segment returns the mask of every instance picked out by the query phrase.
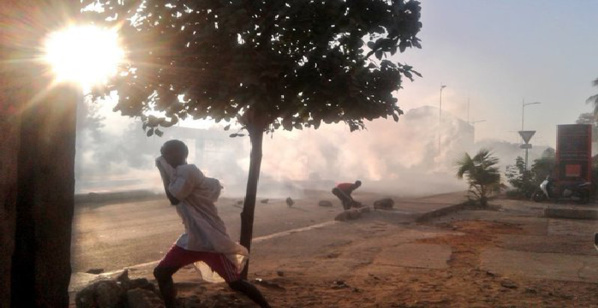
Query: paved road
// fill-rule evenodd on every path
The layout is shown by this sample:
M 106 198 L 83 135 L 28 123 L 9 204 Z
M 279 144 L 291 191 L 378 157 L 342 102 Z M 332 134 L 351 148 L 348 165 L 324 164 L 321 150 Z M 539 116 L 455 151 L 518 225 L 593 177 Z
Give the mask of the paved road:
M 84 272 L 93 268 L 100 268 L 107 272 L 134 265 L 159 260 L 184 229 L 174 208 L 164 200 L 148 201 L 98 205 L 94 204 L 80 205 L 76 207 L 73 229 L 72 255 L 73 261 L 73 272 Z M 292 207 L 288 207 L 283 199 L 270 199 L 267 203 L 257 202 L 253 237 L 259 237 L 319 224 L 332 220 L 341 210 L 340 203 L 328 192 L 311 192 L 295 202 Z M 463 198 L 462 192 L 451 195 L 433 196 L 423 198 L 397 199 L 396 206 L 400 215 L 420 214 L 455 203 Z M 238 239 L 239 235 L 241 207 L 238 203 L 240 199 L 229 199 L 223 198 L 217 203 L 220 215 L 226 224 L 232 239 Z M 362 193 L 354 197 L 366 204 L 372 204 L 375 199 L 386 196 Z M 317 206 L 318 200 L 333 200 L 334 207 L 329 208 Z

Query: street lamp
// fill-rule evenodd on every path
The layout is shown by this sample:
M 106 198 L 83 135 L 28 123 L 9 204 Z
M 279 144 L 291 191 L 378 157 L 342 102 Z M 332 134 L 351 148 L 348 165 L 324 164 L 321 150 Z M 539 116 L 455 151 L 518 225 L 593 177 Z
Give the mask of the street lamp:
M 441 124 L 442 106 L 442 92 L 446 85 L 441 85 L 440 87 L 439 106 L 439 117 L 438 136 L 438 155 L 440 155 L 441 149 Z
M 525 103 L 524 99 L 523 101 L 522 99 L 522 122 L 521 131 L 524 131 L 524 123 L 525 107 L 530 105 L 534 105 L 541 104 L 541 102 L 537 102 Z M 524 140 L 525 142 L 525 159 L 524 170 L 527 170 L 528 160 L 528 152 L 530 146 L 531 148 L 531 145 L 528 145 L 527 142 L 529 140 Z
M 522 104 L 522 125 L 521 129 L 523 132 L 524 128 L 524 123 L 525 107 L 531 105 L 541 104 L 541 102 L 539 102 L 525 103 L 523 99 Z

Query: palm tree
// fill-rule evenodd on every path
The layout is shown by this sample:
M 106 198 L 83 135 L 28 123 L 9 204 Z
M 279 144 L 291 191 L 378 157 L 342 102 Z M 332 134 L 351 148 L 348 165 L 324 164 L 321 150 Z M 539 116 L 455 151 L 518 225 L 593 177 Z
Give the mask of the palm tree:
M 594 105 L 594 116 L 598 118 L 598 94 L 597 94 L 589 97 L 586 101 L 586 103 L 590 103 Z M 592 84 L 593 86 L 598 87 L 598 78 L 592 82 Z
M 498 158 L 492 156 L 491 150 L 486 149 L 480 149 L 478 153 L 472 158 L 467 152 L 457 163 L 458 168 L 457 177 L 461 179 L 466 176 L 469 186 L 469 192 L 473 199 L 479 201 L 482 207 L 488 206 L 487 205 L 488 196 L 499 188 L 501 176 L 500 175 L 499 169 L 496 165 L 498 164 Z

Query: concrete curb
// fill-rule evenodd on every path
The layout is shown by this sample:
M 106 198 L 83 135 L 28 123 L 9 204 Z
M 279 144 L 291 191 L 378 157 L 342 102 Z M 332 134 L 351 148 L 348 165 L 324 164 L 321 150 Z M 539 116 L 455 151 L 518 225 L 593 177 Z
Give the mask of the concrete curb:
M 470 204 L 472 202 L 468 201 L 466 201 L 461 203 L 449 206 L 423 214 L 416 218 L 416 223 L 421 223 L 426 222 L 432 219 L 450 214 L 459 211 L 466 209 Z
M 575 219 L 586 220 L 598 220 L 598 210 L 590 209 L 582 209 L 560 208 L 546 208 L 544 211 L 544 215 L 549 218 Z
M 143 202 L 143 201 L 163 199 L 166 200 L 164 195 L 147 190 L 133 190 L 131 191 L 112 192 L 102 193 L 98 193 L 92 192 L 85 194 L 76 194 L 74 198 L 75 198 L 75 205 L 78 206 L 92 205 L 103 204 L 114 204 L 130 202 L 134 201 L 138 201 Z

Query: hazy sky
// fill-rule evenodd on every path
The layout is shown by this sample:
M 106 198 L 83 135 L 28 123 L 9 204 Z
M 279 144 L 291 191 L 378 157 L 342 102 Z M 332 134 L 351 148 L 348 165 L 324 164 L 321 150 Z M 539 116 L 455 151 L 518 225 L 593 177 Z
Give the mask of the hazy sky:
M 598 88 L 591 86 L 591 82 L 598 77 L 598 23 L 596 17 L 598 10 L 598 0 L 491 0 L 421 0 L 423 28 L 419 35 L 423 49 L 410 49 L 396 57 L 399 62 L 410 64 L 424 76 L 412 82 L 406 81 L 398 95 L 399 105 L 404 111 L 427 105 L 438 107 L 440 84 L 448 85 L 443 91 L 443 112 L 449 112 L 467 121 L 467 101 L 470 100 L 470 120 L 486 120 L 476 124 L 476 139 L 495 139 L 517 142 L 521 141 L 516 131 L 521 129 L 521 101 L 542 103 L 525 107 L 525 126 L 526 130 L 537 130 L 531 144 L 555 146 L 556 125 L 574 123 L 580 113 L 593 111 L 592 106 L 585 103 L 588 97 L 598 92 Z M 109 114 L 109 122 L 125 124 L 126 120 L 115 114 Z M 196 121 L 191 126 L 204 127 Z
M 448 85 L 443 92 L 443 111 L 467 121 L 467 100 L 471 103 L 470 120 L 486 120 L 476 124 L 476 140 L 491 139 L 519 142 L 520 138 L 516 132 L 521 129 L 521 101 L 542 103 L 526 107 L 526 129 L 539 131 L 530 142 L 535 145 L 532 156 L 544 146 L 555 146 L 556 124 L 573 124 L 580 114 L 594 109 L 584 101 L 598 91 L 591 86 L 591 81 L 598 78 L 598 25 L 596 18 L 598 0 L 524 0 L 422 0 L 422 49 L 411 49 L 396 57 L 398 61 L 409 64 L 424 75 L 413 82 L 405 81 L 404 88 L 399 93 L 399 106 L 405 111 L 424 106 L 438 107 L 440 84 Z M 425 121 L 418 118 L 403 118 L 399 124 L 389 121 L 379 121 L 367 124 L 368 131 L 350 133 L 345 125 L 325 125 L 316 132 L 310 130 L 290 133 L 279 132 L 264 142 L 264 172 L 275 178 L 278 172 L 293 178 L 305 178 L 315 169 L 326 179 L 343 176 L 342 172 L 325 172 L 327 166 L 332 164 L 327 159 L 331 154 L 336 161 L 332 167 L 367 179 L 400 178 L 407 173 L 413 179 L 416 173 L 424 174 L 419 165 L 442 166 L 452 174 L 452 157 L 434 157 L 437 134 L 435 116 Z M 104 129 L 111 138 L 118 138 L 131 121 L 113 112 L 111 103 L 101 105 L 108 123 Z M 208 122 L 194 121 L 191 126 L 205 128 Z M 248 139 L 243 139 L 246 154 L 240 155 L 246 159 L 248 152 Z M 247 161 L 231 162 L 246 169 Z M 515 160 L 511 156 L 501 158 L 505 164 Z M 301 143 L 301 151 L 296 151 L 297 143 Z M 139 136 L 143 136 L 143 131 L 139 129 Z M 442 179 L 444 185 L 450 181 Z
M 476 125 L 476 139 L 495 138 L 514 142 L 520 139 L 515 131 L 521 130 L 521 110 L 522 98 L 527 102 L 541 101 L 541 105 L 525 106 L 525 129 L 538 130 L 531 144 L 555 146 L 556 125 L 574 123 L 580 113 L 592 111 L 592 106 L 584 102 L 589 96 L 598 93 L 598 88 L 591 87 L 591 81 L 598 78 L 598 0 L 500 0 L 487 1 L 479 0 L 422 0 L 422 18 L 423 28 L 420 34 L 423 48 L 407 51 L 398 59 L 415 67 L 424 76 L 412 83 L 407 82 L 399 95 L 399 105 L 405 110 L 425 105 L 438 106 L 440 83 L 448 85 L 443 92 L 443 109 L 466 120 L 468 96 L 471 102 L 470 115 L 471 120 L 487 120 Z

